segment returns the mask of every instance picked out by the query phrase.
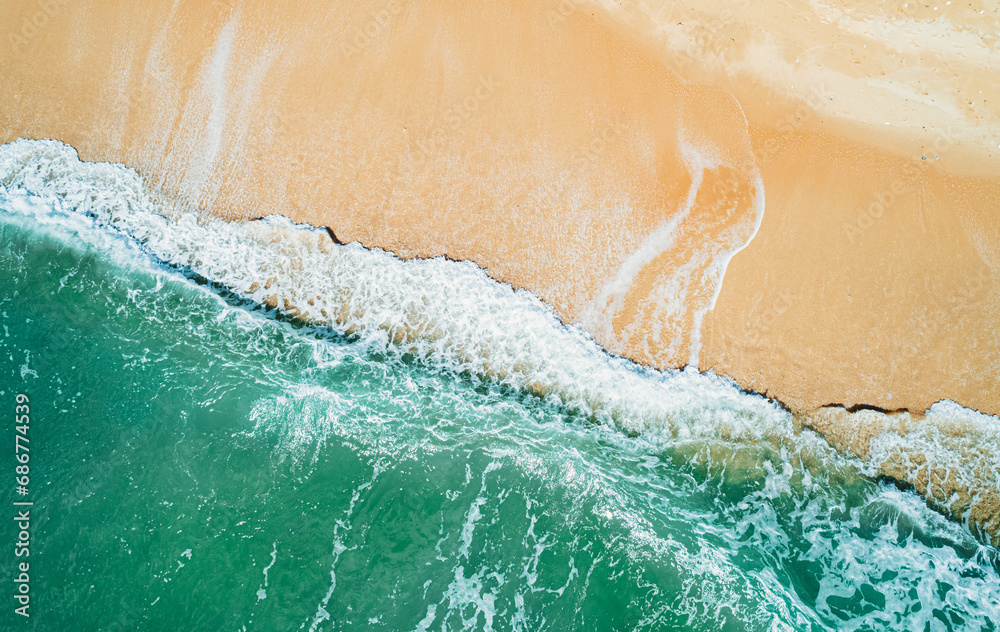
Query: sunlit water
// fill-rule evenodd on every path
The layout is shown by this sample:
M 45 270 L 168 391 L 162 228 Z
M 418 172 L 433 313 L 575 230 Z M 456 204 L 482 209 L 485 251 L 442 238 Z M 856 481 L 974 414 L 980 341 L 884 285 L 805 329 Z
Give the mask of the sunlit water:
M 12 414 L 16 392 L 32 399 L 32 617 L 26 622 L 13 614 L 13 598 L 3 607 L 2 629 L 191 631 L 298 630 L 996 630 L 1000 619 L 1000 581 L 996 551 L 932 511 L 916 495 L 873 480 L 774 405 L 714 376 L 646 371 L 605 355 L 580 332 L 563 326 L 535 299 L 489 280 L 472 266 L 445 261 L 406 262 L 353 245 L 314 253 L 305 266 L 239 227 L 159 215 L 136 175 L 117 166 L 80 164 L 71 150 L 55 143 L 23 142 L 0 148 L 0 397 Z M 312 326 L 265 307 L 268 292 L 291 296 Z M 307 314 L 306 295 L 317 310 L 349 304 L 347 318 Z M 14 555 L 0 565 L 2 585 L 11 587 Z M 260 289 L 271 276 L 285 289 Z M 318 275 L 328 286 L 307 286 Z

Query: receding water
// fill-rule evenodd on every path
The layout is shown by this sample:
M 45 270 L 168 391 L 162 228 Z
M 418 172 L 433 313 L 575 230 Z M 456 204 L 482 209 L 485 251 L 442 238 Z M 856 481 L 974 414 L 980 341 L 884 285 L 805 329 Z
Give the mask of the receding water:
M 322 300 L 347 302 L 350 316 L 309 325 L 265 307 L 265 297 L 230 280 L 238 264 L 220 258 L 252 243 L 224 226 L 175 217 L 142 234 L 137 217 L 151 226 L 148 198 L 123 199 L 119 183 L 137 177 L 114 165 L 90 172 L 63 148 L 38 142 L 0 147 L 0 398 L 13 414 L 17 392 L 31 397 L 31 618 L 14 615 L 15 599 L 4 597 L 2 630 L 256 630 L 996 630 L 1000 619 L 1000 577 L 996 551 L 928 508 L 916 495 L 873 480 L 772 404 L 709 375 L 652 373 L 602 355 L 581 333 L 561 326 L 536 300 L 489 281 L 470 266 L 445 261 L 405 262 L 354 246 L 335 248 Z M 13 543 L 0 563 L 2 586 L 13 596 Z M 424 334 L 400 341 L 392 317 L 404 320 Z M 223 245 L 195 252 L 180 242 L 182 234 Z M 53 156 L 65 159 L 73 178 L 52 168 Z M 13 450 L 2 458 L 13 491 Z M 447 301 L 435 303 L 435 283 L 448 285 Z M 16 534 L 9 523 L 0 533 L 11 544 Z

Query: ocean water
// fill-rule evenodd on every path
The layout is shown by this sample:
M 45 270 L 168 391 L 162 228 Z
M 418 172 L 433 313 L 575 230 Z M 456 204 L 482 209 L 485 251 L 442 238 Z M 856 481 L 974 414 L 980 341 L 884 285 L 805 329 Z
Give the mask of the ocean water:
M 471 265 L 441 260 L 401 262 L 387 253 L 330 244 L 324 233 L 279 220 L 234 225 L 180 212 L 149 197 L 139 176 L 119 166 L 80 163 L 72 149 L 51 141 L 20 141 L 0 148 L 0 399 L 13 415 L 18 392 L 31 397 L 31 618 L 14 615 L 14 525 L 0 528 L 9 550 L 0 564 L 3 630 L 391 630 L 996 630 L 1000 625 L 1000 561 L 997 550 L 928 508 L 918 495 L 873 478 L 863 465 L 835 452 L 778 406 L 713 375 L 646 370 L 604 353 L 581 331 L 563 325 L 534 297 L 491 281 Z M 1 461 L 11 471 L 4 497 L 15 502 L 12 447 Z

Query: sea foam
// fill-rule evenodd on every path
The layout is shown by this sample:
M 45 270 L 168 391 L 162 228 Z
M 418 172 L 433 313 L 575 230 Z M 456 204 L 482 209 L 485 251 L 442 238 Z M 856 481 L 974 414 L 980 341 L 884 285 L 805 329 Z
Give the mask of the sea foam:
M 970 450 L 998 453 L 1000 421 L 948 403 L 935 406 L 912 433 L 872 424 L 870 441 L 860 449 L 837 438 L 868 420 L 864 415 L 825 411 L 798 420 L 779 404 L 742 390 L 731 379 L 692 370 L 657 371 L 609 354 L 579 327 L 562 324 L 551 309 L 528 292 L 494 281 L 473 264 L 441 258 L 403 261 L 385 251 L 366 249 L 357 244 L 334 245 L 322 228 L 299 225 L 277 215 L 253 222 L 229 222 L 153 201 L 138 174 L 120 165 L 80 162 L 74 149 L 57 141 L 21 141 L 0 147 L 0 202 L 5 210 L 39 225 L 71 225 L 81 241 L 146 260 L 151 265 L 171 265 L 220 285 L 245 300 L 280 310 L 284 314 L 355 338 L 374 352 L 415 357 L 432 367 L 471 374 L 529 392 L 591 419 L 665 445 L 716 446 L 701 453 L 706 460 L 729 459 L 722 467 L 741 467 L 719 444 L 765 444 L 802 468 L 820 452 L 834 458 L 802 425 L 817 429 L 869 475 L 890 477 L 916 487 L 936 508 L 958 519 L 987 541 L 997 537 L 1000 511 L 994 504 L 1000 484 L 996 460 L 963 466 Z M 966 500 L 936 499 L 941 485 L 920 485 L 936 469 L 946 469 L 950 492 Z M 978 432 L 946 436 L 958 417 Z M 924 467 L 900 467 L 901 454 L 910 461 L 923 459 Z M 813 458 L 789 457 L 806 449 Z M 763 471 L 760 461 L 745 466 Z

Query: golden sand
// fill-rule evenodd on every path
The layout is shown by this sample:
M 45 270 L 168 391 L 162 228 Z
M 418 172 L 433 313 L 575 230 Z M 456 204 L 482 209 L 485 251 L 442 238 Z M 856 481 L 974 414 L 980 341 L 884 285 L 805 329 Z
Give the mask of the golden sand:
M 279 213 L 301 222 L 333 226 L 340 238 L 410 257 L 444 256 L 474 261 L 495 278 L 535 292 L 567 322 L 581 323 L 605 348 L 657 367 L 711 368 L 804 412 L 834 403 L 920 411 L 944 397 L 987 413 L 1000 414 L 1000 354 L 996 326 L 1000 305 L 1000 153 L 998 13 L 983 2 L 927 6 L 774 0 L 693 3 L 537 1 L 411 3 L 400 0 L 361 3 L 159 0 L 132 5 L 45 0 L 6 7 L 0 18 L 1 139 L 52 137 L 75 146 L 83 159 L 124 162 L 179 201 L 234 220 Z

